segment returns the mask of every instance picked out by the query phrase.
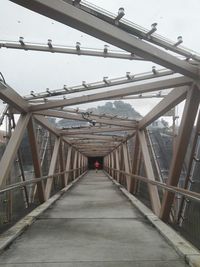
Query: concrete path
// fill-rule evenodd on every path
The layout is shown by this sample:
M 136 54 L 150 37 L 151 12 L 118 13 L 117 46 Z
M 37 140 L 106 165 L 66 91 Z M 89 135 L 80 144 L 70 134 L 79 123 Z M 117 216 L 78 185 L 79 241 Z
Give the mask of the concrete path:
M 103 172 L 96 173 L 92 170 L 76 184 L 76 185 L 49 209 L 29 228 L 13 243 L 7 251 L 0 256 L 0 266 L 11 267 L 17 266 L 38 267 L 111 267 L 177 267 L 186 266 L 174 250 L 166 242 L 162 237 L 151 225 L 131 204 L 127 199 L 111 181 L 107 178 Z

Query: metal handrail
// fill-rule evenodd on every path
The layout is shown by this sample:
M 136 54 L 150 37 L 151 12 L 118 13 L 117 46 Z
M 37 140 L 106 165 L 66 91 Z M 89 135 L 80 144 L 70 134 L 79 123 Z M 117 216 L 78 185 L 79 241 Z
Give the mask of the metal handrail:
M 23 187 L 27 185 L 34 184 L 44 180 L 46 180 L 50 178 L 54 179 L 56 176 L 63 175 L 63 174 L 73 172 L 78 170 L 81 169 L 85 168 L 87 166 L 84 166 L 79 168 L 68 170 L 70 171 L 65 171 L 53 174 L 53 175 L 44 176 L 39 178 L 30 179 L 30 180 L 17 183 L 12 184 L 7 186 L 0 190 L 0 194 L 3 193 Z
M 164 183 L 147 179 L 146 177 L 141 176 L 129 173 L 106 166 L 104 167 L 107 168 L 116 172 L 118 172 L 140 181 L 163 188 L 168 191 L 173 193 L 177 193 L 186 197 L 189 199 L 194 200 L 192 201 L 200 202 L 200 194 L 196 192 L 192 192 L 185 189 L 179 188 L 174 186 L 168 185 Z

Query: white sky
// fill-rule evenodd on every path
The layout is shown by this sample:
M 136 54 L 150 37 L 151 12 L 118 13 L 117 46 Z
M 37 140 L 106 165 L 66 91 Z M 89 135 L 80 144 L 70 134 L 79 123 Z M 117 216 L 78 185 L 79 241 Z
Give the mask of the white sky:
M 53 89 L 62 88 L 64 84 L 69 85 L 76 85 L 81 84 L 83 80 L 89 82 L 93 82 L 101 80 L 105 76 L 112 78 L 124 76 L 126 72 L 137 73 L 150 71 L 154 63 L 148 63 L 123 60 L 88 57 L 84 56 L 55 54 L 45 53 L 39 52 L 21 51 L 2 48 L 0 51 L 0 72 L 2 72 L 8 84 L 18 91 L 22 95 L 26 95 L 32 90 L 37 92 L 44 91 L 48 88 Z M 200 51 L 200 46 L 198 30 L 200 23 L 200 1 L 198 0 L 134 0 L 126 0 L 122 1 L 118 0 L 91 0 L 92 3 L 117 14 L 118 8 L 125 7 L 125 18 L 130 20 L 135 23 L 150 29 L 150 25 L 155 22 L 159 23 L 157 33 L 175 41 L 179 35 L 183 36 L 184 46 L 188 47 L 193 50 Z M 54 44 L 73 45 L 79 41 L 83 47 L 90 47 L 103 48 L 105 43 L 78 31 L 61 24 L 43 16 L 39 15 L 10 2 L 9 0 L 0 0 L 0 40 L 8 40 L 17 41 L 21 35 L 28 42 L 37 42 L 46 43 L 48 39 L 52 39 Z M 156 99 L 147 101 L 139 100 L 129 101 L 137 111 L 144 115 L 159 100 Z M 87 104 L 82 107 L 88 107 Z M 94 104 L 89 105 L 94 107 Z

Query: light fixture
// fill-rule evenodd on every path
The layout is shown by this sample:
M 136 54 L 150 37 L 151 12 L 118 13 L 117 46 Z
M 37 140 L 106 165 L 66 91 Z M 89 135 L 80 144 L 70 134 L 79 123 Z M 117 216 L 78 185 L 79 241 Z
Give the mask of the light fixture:
M 151 26 L 151 30 L 147 33 L 147 36 L 149 36 L 154 33 L 157 29 L 156 25 L 157 27 L 157 23 L 153 23 Z
M 80 4 L 81 0 L 74 0 L 73 3 L 73 4 L 77 5 Z
M 155 66 L 152 66 L 152 71 L 155 76 L 157 73 L 158 73 Z
M 80 42 L 76 42 L 76 49 L 79 53 L 80 51 L 80 47 L 81 43 Z
M 66 85 L 64 85 L 63 88 L 64 90 L 69 91 Z
M 118 14 L 116 18 L 115 19 L 115 24 L 118 25 L 119 24 L 119 20 L 125 15 L 124 8 L 122 7 L 120 7 L 118 11 Z
M 47 43 L 50 49 L 54 48 L 53 47 L 51 38 L 50 40 L 49 38 Z
M 134 75 L 130 75 L 130 72 L 126 72 L 126 75 L 127 79 L 131 80 L 132 79 L 134 78 Z
M 178 36 L 177 38 L 177 42 L 173 45 L 176 46 L 180 45 L 183 41 L 182 36 Z
M 108 80 L 107 81 L 108 77 L 103 77 L 103 82 L 108 85 L 109 85 L 109 81 Z
M 86 88 L 88 88 L 88 84 L 87 86 L 86 81 L 82 81 L 82 85 Z
M 51 95 L 50 89 L 48 88 L 46 88 L 46 92 L 50 95 Z
M 19 37 L 19 41 L 22 46 L 24 46 L 25 45 L 24 40 L 24 38 L 23 37 Z
M 34 91 L 32 91 L 34 90 L 30 91 L 30 94 L 35 97 Z
M 108 52 L 108 47 L 109 47 L 106 43 L 104 46 L 104 53 L 107 54 Z

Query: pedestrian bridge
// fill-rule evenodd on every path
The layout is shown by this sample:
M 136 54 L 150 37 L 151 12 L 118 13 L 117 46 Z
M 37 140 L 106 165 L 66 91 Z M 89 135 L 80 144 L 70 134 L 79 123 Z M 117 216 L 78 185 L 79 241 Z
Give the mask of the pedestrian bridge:
M 173 234 L 173 230 L 163 228 L 157 229 L 145 215 L 147 211 L 146 208 L 140 211 L 128 195 L 124 194 L 119 185 L 115 182 L 102 171 L 89 171 L 78 180 L 71 189 L 66 192 L 53 204 L 38 216 L 32 225 L 22 233 L 0 257 L 0 266 L 10 267 L 13 266 L 53 266 L 63 266 L 69 267 L 80 266 L 104 266 L 108 267 L 113 266 L 123 266 L 127 267 L 132 266 L 163 267 L 161 266 L 178 267 L 186 266 L 185 260 L 177 253 L 175 244 L 171 243 L 166 239 Z M 176 232 L 174 237 L 174 242 L 181 241 L 176 239 Z M 149 210 L 149 218 L 152 212 Z
M 0 117 L 0 125 L 5 124 L 5 130 L 0 134 L 0 162 L 0 266 L 74 266 L 136 266 L 141 267 L 178 266 L 200 266 L 200 138 L 200 88 L 199 79 L 200 55 L 180 45 L 183 41 L 181 35 L 175 42 L 156 34 L 157 23 L 153 23 L 150 29 L 145 29 L 123 18 L 125 14 L 123 7 L 119 8 L 118 14 L 113 14 L 83 0 L 9 0 L 10 8 L 16 8 L 15 4 L 27 9 L 97 38 L 105 43 L 103 49 L 82 48 L 78 41 L 75 47 L 55 45 L 50 38 L 45 44 L 30 43 L 21 36 L 17 42 L 0 41 L 1 52 L 13 49 L 21 50 L 21 55 L 38 51 L 53 55 L 60 52 L 64 57 L 68 54 L 120 60 L 133 60 L 135 69 L 138 61 L 148 69 L 150 61 L 154 64 L 149 72 L 137 73 L 126 72 L 125 76 L 112 79 L 105 77 L 100 81 L 89 83 L 85 81 L 78 85 L 69 87 L 65 85 L 57 89 L 47 89 L 41 92 L 31 90 L 29 95 L 22 95 L 10 86 L 6 76 L 0 72 L 0 104 L 5 107 Z M 127 102 L 131 99 L 144 100 L 142 106 L 147 104 L 145 99 L 156 98 L 157 103 L 144 117 L 125 115 L 123 107 L 118 103 L 117 110 L 120 115 L 103 112 L 96 112 L 82 109 L 82 104 L 112 101 L 122 99 Z M 9 66 L 16 75 L 23 88 L 23 76 L 17 72 L 16 62 L 11 55 Z M 96 160 L 100 161 L 102 170 L 96 172 L 92 169 Z M 167 127 L 162 120 L 167 116 L 171 118 L 173 124 Z M 180 115 L 175 112 L 180 104 L 183 111 Z M 108 44 L 117 47 L 116 51 L 110 50 Z M 76 77 L 81 71 L 76 63 Z M 162 122 L 163 128 L 158 131 L 158 122 Z M 57 125 L 60 120 L 64 121 L 64 126 Z M 49 79 L 56 79 L 56 75 L 49 75 Z M 33 69 L 41 67 L 35 64 Z M 52 62 L 52 68 L 57 66 Z

